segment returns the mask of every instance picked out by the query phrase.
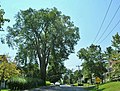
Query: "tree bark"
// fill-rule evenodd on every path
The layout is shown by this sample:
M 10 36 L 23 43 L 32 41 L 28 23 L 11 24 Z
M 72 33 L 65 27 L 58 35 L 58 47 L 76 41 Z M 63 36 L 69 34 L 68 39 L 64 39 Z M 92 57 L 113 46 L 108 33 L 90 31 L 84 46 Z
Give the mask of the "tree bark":
M 40 68 L 41 78 L 43 81 L 43 85 L 46 86 L 46 68 L 44 60 L 42 60 Z
M 92 77 L 92 73 L 90 76 L 91 84 L 93 84 Z
M 41 73 L 40 77 L 43 82 L 43 86 L 46 86 L 46 66 L 45 59 L 42 55 L 42 58 L 41 55 L 39 54 L 41 54 L 39 50 L 37 50 L 39 62 L 40 64 L 40 75 Z
M 0 91 L 1 91 L 1 83 L 2 81 L 0 79 Z

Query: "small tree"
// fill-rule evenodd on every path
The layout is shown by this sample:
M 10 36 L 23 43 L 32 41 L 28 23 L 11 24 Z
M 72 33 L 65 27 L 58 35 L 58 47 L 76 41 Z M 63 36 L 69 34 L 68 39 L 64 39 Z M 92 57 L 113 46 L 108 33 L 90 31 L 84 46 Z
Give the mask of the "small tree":
M 16 76 L 20 74 L 20 70 L 18 70 L 16 64 L 11 62 L 12 63 L 9 63 L 5 61 L 3 61 L 0 65 L 0 86 L 1 86 L 1 82 L 3 81 L 7 81 L 9 79 L 14 76 Z M 1 87 L 0 87 L 0 88 L 1 88 Z

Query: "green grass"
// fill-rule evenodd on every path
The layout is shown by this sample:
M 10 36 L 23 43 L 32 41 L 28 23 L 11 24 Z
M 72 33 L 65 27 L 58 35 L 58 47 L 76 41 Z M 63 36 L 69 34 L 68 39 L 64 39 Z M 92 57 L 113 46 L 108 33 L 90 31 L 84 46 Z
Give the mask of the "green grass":
M 78 83 L 76 83 L 72 85 L 77 86 L 78 86 Z
M 103 91 L 120 91 L 120 82 L 109 82 L 111 83 L 104 84 L 100 86 L 100 89 L 103 89 Z
M 49 86 L 51 85 L 51 82 L 50 81 L 46 81 L 46 85 Z
M 89 87 L 94 86 L 96 85 L 92 85 L 87 83 L 86 83 L 85 82 L 84 87 Z
M 99 86 L 99 90 L 94 89 L 96 88 L 90 89 L 88 90 L 91 91 L 120 91 L 120 82 L 108 82 L 110 83 L 103 84 Z

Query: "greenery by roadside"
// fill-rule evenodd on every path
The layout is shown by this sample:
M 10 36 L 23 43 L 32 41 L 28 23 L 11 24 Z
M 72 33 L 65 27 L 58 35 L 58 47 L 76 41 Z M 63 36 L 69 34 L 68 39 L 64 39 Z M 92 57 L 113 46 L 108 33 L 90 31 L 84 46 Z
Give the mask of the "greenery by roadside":
M 87 87 L 96 86 L 91 84 L 86 83 L 85 82 L 84 87 Z
M 10 79 L 7 83 L 8 83 L 8 87 L 12 90 L 19 90 L 30 89 L 42 86 L 43 85 L 43 81 L 41 79 L 35 78 L 21 77 L 14 77 Z
M 120 80 L 120 45 L 120 36 L 117 32 L 113 37 L 111 46 L 109 46 L 103 53 L 101 46 L 99 45 L 92 44 L 86 48 L 82 48 L 78 51 L 77 56 L 78 56 L 80 60 L 84 60 L 81 66 L 77 66 L 78 70 L 75 71 L 68 69 L 64 66 L 64 61 L 68 58 L 69 54 L 74 52 L 74 46 L 78 43 L 76 42 L 80 39 L 79 34 L 79 28 L 74 25 L 71 21 L 69 16 L 66 16 L 59 11 L 55 8 L 49 9 L 43 9 L 37 10 L 30 8 L 26 10 L 21 10 L 16 16 L 16 23 L 11 28 L 10 25 L 7 29 L 8 33 L 6 37 L 6 41 L 8 45 L 9 46 L 13 48 L 18 48 L 18 50 L 17 54 L 15 58 L 15 63 L 6 61 L 5 61 L 2 56 L 2 60 L 0 66 L 0 89 L 2 88 L 1 83 L 7 83 L 9 88 L 10 89 L 15 90 L 19 90 L 35 88 L 44 85 L 50 86 L 51 84 L 56 82 L 60 82 L 60 84 L 71 84 L 75 86 L 94 87 L 88 84 L 82 85 L 84 84 L 79 84 L 76 82 L 85 83 L 96 83 L 96 78 L 99 77 L 101 81 L 99 82 L 109 81 L 113 81 Z M 100 85 L 99 90 L 100 91 L 118 91 L 120 84 L 119 82 L 111 82 L 104 84 Z M 3 30 L 2 27 L 3 26 L 5 21 L 10 21 L 5 19 L 4 20 L 3 14 L 4 16 L 4 10 L 0 8 L 0 31 Z M 94 89 L 91 89 L 91 91 L 96 91 L 95 87 Z M 15 75 L 19 76 L 16 78 L 11 78 L 17 76 Z M 7 90 L 3 90 L 1 91 L 5 91 Z
M 46 81 L 46 86 L 48 86 L 52 85 L 50 81 Z
M 108 83 L 102 84 L 100 85 L 98 90 L 94 87 L 95 88 L 86 88 L 90 91 L 118 91 L 120 90 L 120 82 L 110 82 Z

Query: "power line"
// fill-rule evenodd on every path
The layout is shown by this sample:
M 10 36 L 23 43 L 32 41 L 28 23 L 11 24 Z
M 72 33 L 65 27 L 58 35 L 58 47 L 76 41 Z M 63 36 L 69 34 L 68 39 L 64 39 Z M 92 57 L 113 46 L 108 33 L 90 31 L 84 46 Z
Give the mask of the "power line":
M 107 10 L 104 17 L 100 27 L 98 31 L 96 36 L 95 37 L 94 41 L 92 42 L 94 43 L 98 36 L 102 27 L 107 15 L 111 5 L 113 0 L 111 0 Z
M 103 42 L 113 31 L 118 25 L 120 22 L 120 18 L 119 20 L 116 24 L 108 34 L 108 35 L 105 36 L 103 40 L 99 42 L 99 44 Z
M 116 15 L 120 8 L 120 4 L 116 11 L 109 23 L 104 31 L 100 37 L 97 41 L 96 43 L 98 43 L 105 33 L 109 27 Z

